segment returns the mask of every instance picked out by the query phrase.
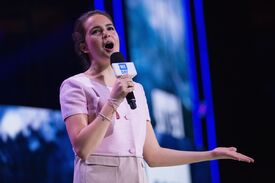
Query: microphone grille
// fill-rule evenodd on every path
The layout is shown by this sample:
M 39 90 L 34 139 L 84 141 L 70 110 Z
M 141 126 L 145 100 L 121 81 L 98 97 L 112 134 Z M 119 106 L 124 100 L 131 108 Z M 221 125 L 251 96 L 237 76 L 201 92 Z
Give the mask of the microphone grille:
M 113 63 L 117 63 L 126 62 L 126 61 L 123 55 L 119 52 L 116 52 L 112 53 L 110 59 L 112 64 Z

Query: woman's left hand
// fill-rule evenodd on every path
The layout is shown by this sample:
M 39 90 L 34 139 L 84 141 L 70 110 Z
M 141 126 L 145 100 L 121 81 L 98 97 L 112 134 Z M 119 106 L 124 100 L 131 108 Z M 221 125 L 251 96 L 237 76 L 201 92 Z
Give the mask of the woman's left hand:
M 214 149 L 213 148 L 212 152 L 214 159 L 231 159 L 235 160 L 242 161 L 249 163 L 254 163 L 254 159 L 241 153 L 237 152 L 237 148 L 233 147 L 218 147 Z

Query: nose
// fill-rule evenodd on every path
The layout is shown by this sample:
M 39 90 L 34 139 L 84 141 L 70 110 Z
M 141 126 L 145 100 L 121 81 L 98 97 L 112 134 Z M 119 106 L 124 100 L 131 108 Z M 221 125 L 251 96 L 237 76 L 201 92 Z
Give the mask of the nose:
M 106 30 L 104 30 L 102 36 L 103 34 L 103 38 L 111 37 L 110 36 L 110 35 L 108 31 Z

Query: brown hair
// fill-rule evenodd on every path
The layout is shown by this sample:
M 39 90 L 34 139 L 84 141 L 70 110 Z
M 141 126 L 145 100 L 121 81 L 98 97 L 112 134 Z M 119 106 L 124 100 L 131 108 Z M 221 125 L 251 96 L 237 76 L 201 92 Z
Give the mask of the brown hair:
M 104 16 L 108 18 L 113 23 L 112 17 L 106 12 L 98 10 L 92 10 L 94 11 L 89 11 L 81 15 L 76 21 L 74 25 L 74 31 L 72 35 L 72 36 L 74 43 L 74 48 L 76 53 L 84 63 L 84 65 L 89 67 L 91 63 L 90 62 L 89 56 L 80 49 L 80 45 L 81 43 L 85 43 L 85 39 L 86 31 L 83 24 L 85 23 L 88 18 L 96 14 L 99 14 Z

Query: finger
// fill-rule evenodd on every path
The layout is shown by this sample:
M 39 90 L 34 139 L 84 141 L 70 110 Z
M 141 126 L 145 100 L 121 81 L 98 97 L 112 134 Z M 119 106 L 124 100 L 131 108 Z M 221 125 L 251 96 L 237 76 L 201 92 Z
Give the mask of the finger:
M 232 151 L 237 151 L 237 148 L 235 147 L 230 147 L 228 148 Z
M 127 74 L 124 74 L 119 77 L 121 79 L 129 78 L 131 77 Z
M 127 81 L 127 86 L 129 87 L 133 87 L 134 86 L 134 82 L 130 80 L 131 81 Z
M 249 158 L 250 162 L 250 163 L 254 163 L 255 160 L 253 158 Z
M 128 94 L 129 93 L 134 91 L 134 87 L 128 87 L 127 90 Z
M 244 162 L 245 161 L 249 163 L 254 163 L 254 159 L 250 157 L 243 155 Z
M 238 153 L 236 157 L 235 155 L 235 159 L 239 161 L 245 161 L 243 162 L 253 163 L 254 161 L 255 160 L 247 156 L 240 153 Z
M 132 79 L 126 76 L 121 76 L 119 79 L 120 81 L 125 87 L 134 86 L 134 83 Z

